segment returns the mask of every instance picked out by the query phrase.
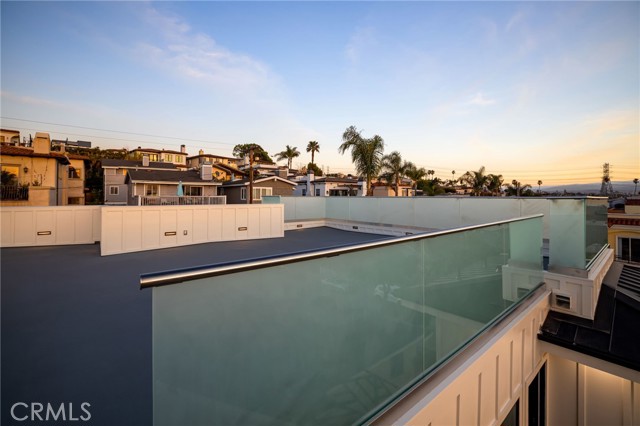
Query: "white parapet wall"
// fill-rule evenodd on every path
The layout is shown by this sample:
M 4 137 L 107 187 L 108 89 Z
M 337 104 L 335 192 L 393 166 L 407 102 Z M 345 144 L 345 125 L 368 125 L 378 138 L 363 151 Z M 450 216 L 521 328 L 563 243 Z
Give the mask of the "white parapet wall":
M 284 206 L 279 204 L 267 204 L 265 205 L 225 205 L 191 206 L 140 206 L 102 207 L 102 225 L 101 256 L 212 242 L 284 237 Z
M 101 240 L 100 227 L 101 216 L 100 211 L 102 206 L 60 206 L 38 207 L 23 206 L 25 207 L 1 207 L 0 212 L 1 231 L 0 242 L 1 247 L 16 247 L 62 245 L 85 244 L 92 244 Z

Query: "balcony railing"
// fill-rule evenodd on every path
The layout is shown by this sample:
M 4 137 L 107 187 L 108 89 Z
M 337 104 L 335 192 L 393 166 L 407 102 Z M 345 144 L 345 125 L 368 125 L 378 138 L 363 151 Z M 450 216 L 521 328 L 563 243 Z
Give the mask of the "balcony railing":
M 226 196 L 138 196 L 138 205 L 142 205 L 144 206 L 151 205 L 155 206 L 160 205 L 222 205 L 226 204 Z
M 152 286 L 153 324 L 152 331 L 154 425 L 196 424 L 221 425 L 340 425 L 365 424 L 426 379 L 453 356 L 523 302 L 543 280 L 541 249 L 543 224 L 541 215 L 435 233 L 414 235 L 362 244 L 172 271 L 142 275 L 141 286 Z
M 29 200 L 29 187 L 26 187 L 14 185 L 0 185 L 0 200 L 14 201 Z

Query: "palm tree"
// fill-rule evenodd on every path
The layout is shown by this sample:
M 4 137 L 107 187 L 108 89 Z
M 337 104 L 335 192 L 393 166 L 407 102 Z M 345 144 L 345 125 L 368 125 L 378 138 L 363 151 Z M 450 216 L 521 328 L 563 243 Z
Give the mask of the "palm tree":
M 283 151 L 277 154 L 276 153 L 277 157 L 276 156 L 277 161 L 280 161 L 284 159 L 287 159 L 288 163 L 288 168 L 291 169 L 292 167 L 292 162 L 293 158 L 297 157 L 301 154 L 300 153 L 297 149 L 297 147 L 291 147 L 288 145 L 286 145 L 286 149 Z
M 487 181 L 486 186 L 487 190 L 491 192 L 491 194 L 497 196 L 500 194 L 503 184 L 504 180 L 502 175 L 490 174 L 487 177 Z
M 460 177 L 460 181 L 468 186 L 472 188 L 472 195 L 476 196 L 481 195 L 487 185 L 489 177 L 485 174 L 485 167 L 483 166 L 477 171 L 468 171 Z
M 531 185 L 527 184 L 523 184 L 515 179 L 513 179 L 511 185 L 507 185 L 505 192 L 510 196 L 530 196 L 534 194 L 531 190 Z
M 363 138 L 355 126 L 350 126 L 344 132 L 342 138 L 343 143 L 339 147 L 338 151 L 343 155 L 347 150 L 351 151 L 352 160 L 358 173 L 366 178 L 367 191 L 367 195 L 371 196 L 373 192 L 371 185 L 372 180 L 374 176 L 378 175 L 382 164 L 382 157 L 384 149 L 384 140 L 378 134 L 369 139 Z
M 382 170 L 385 171 L 385 177 L 389 183 L 393 182 L 395 195 L 399 197 L 399 188 L 402 178 L 406 176 L 407 171 L 413 164 L 403 161 L 399 152 L 394 150 L 391 154 L 382 157 Z
M 637 193 L 637 186 L 639 182 L 639 179 L 638 178 L 634 178 L 633 183 L 635 184 L 634 195 L 638 194 Z
M 311 152 L 312 157 L 311 162 L 315 164 L 314 157 L 315 152 L 319 152 L 320 144 L 316 141 L 309 141 L 309 142 L 306 148 L 306 152 Z
M 412 188 L 414 196 L 416 195 L 417 186 L 420 181 L 422 181 L 427 174 L 425 169 L 423 167 L 417 168 L 412 162 L 407 162 L 406 165 L 407 165 L 405 175 L 412 180 L 413 184 L 412 183 Z

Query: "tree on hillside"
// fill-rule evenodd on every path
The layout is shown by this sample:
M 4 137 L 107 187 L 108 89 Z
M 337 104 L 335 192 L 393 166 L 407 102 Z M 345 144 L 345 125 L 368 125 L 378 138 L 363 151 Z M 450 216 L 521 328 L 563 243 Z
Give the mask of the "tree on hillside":
M 314 158 L 314 154 L 319 151 L 320 147 L 319 143 L 316 141 L 309 141 L 306 148 L 306 152 L 311 152 L 312 160 L 311 158 L 311 163 L 315 164 Z
M 273 161 L 269 155 L 260 145 L 253 143 L 249 143 L 247 144 L 239 144 L 234 147 L 233 152 L 234 157 L 242 159 L 248 156 L 251 149 L 253 149 L 253 153 L 254 157 L 263 162 L 273 163 Z
M 286 149 L 277 154 L 276 155 L 276 161 L 280 161 L 286 158 L 288 167 L 290 170 L 292 167 L 292 162 L 294 158 L 299 157 L 300 153 L 297 149 L 297 147 L 292 147 L 288 145 L 286 145 Z
M 460 177 L 460 181 L 470 187 L 472 191 L 472 195 L 477 196 L 481 195 L 485 189 L 487 185 L 488 181 L 488 177 L 485 173 L 485 167 L 483 166 L 477 171 L 468 171 Z
M 402 160 L 401 154 L 397 151 L 393 151 L 393 152 L 382 157 L 382 169 L 384 173 L 384 176 L 388 183 L 393 183 L 394 187 L 393 188 L 396 196 L 399 196 L 399 188 L 402 178 L 405 177 L 407 170 L 413 165 Z
M 634 195 L 638 194 L 637 193 L 637 187 L 639 180 L 638 178 L 634 178 L 633 181 L 634 185 L 635 183 Z
M 538 180 L 537 185 L 538 183 L 539 190 L 538 188 L 538 193 L 542 192 L 541 191 L 541 185 L 543 184 L 542 180 Z
M 343 155 L 347 150 L 351 151 L 352 160 L 358 173 L 365 177 L 367 188 L 367 195 L 370 196 L 374 193 L 371 184 L 374 176 L 377 176 L 382 167 L 382 159 L 384 148 L 384 140 L 378 135 L 374 135 L 371 139 L 363 138 L 355 126 L 350 126 L 344 132 L 342 138 L 343 143 L 339 147 L 338 151 Z

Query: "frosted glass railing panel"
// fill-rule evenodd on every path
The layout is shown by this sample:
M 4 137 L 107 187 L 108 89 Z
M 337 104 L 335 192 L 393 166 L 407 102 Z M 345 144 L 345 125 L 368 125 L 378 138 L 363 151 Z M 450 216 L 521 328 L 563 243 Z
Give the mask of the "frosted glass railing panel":
M 462 226 L 460 219 L 460 199 L 452 197 L 414 197 L 415 206 L 414 210 L 415 226 L 419 227 L 435 229 L 449 229 Z
M 402 308 L 395 300 L 394 291 L 419 285 L 422 281 L 420 241 L 375 252 L 363 252 L 178 284 L 153 288 L 154 354 L 154 425 L 194 424 L 223 425 L 345 425 L 353 422 L 423 370 L 423 319 L 420 313 Z
M 282 197 L 277 195 L 273 196 L 267 196 L 263 195 L 262 198 L 262 204 L 282 204 L 281 198 Z
M 585 249 L 586 263 L 589 263 L 599 252 L 602 248 L 608 244 L 608 201 L 605 197 L 596 199 L 588 198 L 586 201 L 586 234 Z
M 480 198 L 474 197 L 472 198 L 460 199 L 461 202 L 460 211 L 461 222 L 463 226 L 494 222 L 509 219 L 520 217 L 520 206 L 517 198 Z
M 403 226 L 402 225 L 414 226 L 415 221 L 414 214 L 414 205 L 413 198 L 399 197 L 390 197 L 386 198 L 379 198 L 379 216 L 376 223 L 390 224 Z
M 326 205 L 327 219 L 346 220 L 350 220 L 350 204 L 347 200 L 343 200 L 343 197 L 326 197 L 325 200 Z
M 295 215 L 296 219 L 324 219 L 326 215 L 325 201 L 324 197 L 291 197 L 295 202 Z
M 545 198 L 519 198 L 520 206 L 520 216 L 524 217 L 533 215 L 542 214 L 544 215 L 543 222 L 543 238 L 549 239 L 550 235 L 550 200 Z
M 261 425 L 346 425 L 363 421 L 432 370 L 491 323 L 528 290 L 542 281 L 540 252 L 542 223 L 540 217 L 516 222 L 429 237 L 327 257 L 199 279 L 153 288 L 153 352 L 154 424 Z
M 550 229 L 551 237 L 549 250 L 550 252 L 550 269 L 554 267 L 564 267 L 584 269 L 586 263 L 585 244 L 586 240 L 585 231 L 585 199 L 550 199 L 550 214 L 551 218 Z
M 380 198 L 374 197 L 353 197 L 348 199 L 350 206 L 350 220 L 358 221 L 362 222 L 379 223 L 379 202 Z

